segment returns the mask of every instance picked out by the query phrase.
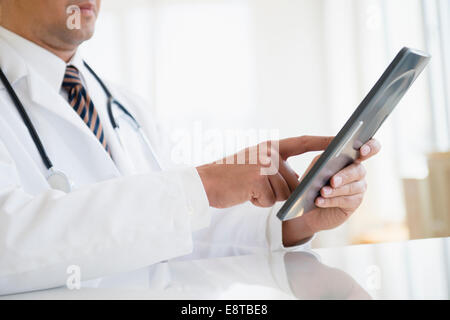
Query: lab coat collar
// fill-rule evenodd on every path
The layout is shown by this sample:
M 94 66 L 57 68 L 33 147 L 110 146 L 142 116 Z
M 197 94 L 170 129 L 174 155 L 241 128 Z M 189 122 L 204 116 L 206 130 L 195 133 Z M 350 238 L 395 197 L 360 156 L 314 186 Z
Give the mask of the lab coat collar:
M 25 78 L 27 82 L 28 92 L 30 100 L 54 113 L 55 113 L 76 126 L 85 133 L 92 135 L 88 128 L 78 116 L 69 106 L 62 96 L 59 94 L 60 90 L 60 84 L 57 89 L 56 82 L 50 82 L 46 81 L 45 76 L 41 75 L 38 71 L 33 68 L 33 63 L 29 64 L 10 44 L 1 34 L 0 37 L 0 65 L 10 83 L 14 86 L 19 80 Z M 65 70 L 65 64 L 63 61 L 62 70 Z M 0 90 L 4 88 L 1 82 Z M 64 76 L 64 74 L 61 79 L 61 84 Z
M 75 54 L 67 64 L 60 58 L 49 51 L 30 41 L 0 26 L 0 39 L 7 43 L 9 47 L 9 50 L 13 50 L 17 56 L 22 58 L 26 63 L 21 65 L 21 69 L 8 72 L 9 77 L 8 78 L 12 84 L 27 74 L 26 70 L 27 70 L 26 66 L 28 66 L 35 72 L 45 81 L 46 81 L 55 92 L 59 92 L 61 89 L 67 65 L 74 65 L 81 73 L 84 66 L 82 56 L 78 49 Z M 17 66 L 19 64 L 6 62 L 5 65 Z M 6 55 L 10 57 L 12 55 Z
M 27 65 L 40 75 L 51 87 L 54 91 L 59 92 L 63 81 L 66 67 L 66 63 L 60 58 L 49 51 L 30 41 L 0 26 L 0 38 L 9 44 L 9 45 L 15 52 L 19 56 L 25 61 Z
M 7 78 L 9 82 L 13 85 L 28 74 L 28 71 L 25 63 L 22 61 L 18 63 L 17 54 L 7 43 L 0 38 L 0 66 Z M 0 90 L 5 88 L 2 82 L 0 82 Z
M 120 174 L 116 166 L 109 155 L 104 150 L 90 130 L 62 96 L 60 94 L 60 84 L 57 89 L 55 82 L 49 82 L 30 65 L 17 52 L 5 39 L 0 36 L 0 65 L 9 81 L 13 85 L 22 79 L 26 79 L 27 83 L 29 98 L 35 103 L 35 107 L 41 107 L 46 109 L 62 118 L 75 127 L 89 139 L 93 141 L 98 147 L 99 156 L 103 157 L 105 162 L 105 170 L 111 172 L 111 176 L 119 176 Z M 75 56 L 72 62 L 78 64 L 80 63 L 80 56 Z M 63 62 L 62 70 L 65 72 L 66 64 Z M 0 89 L 5 88 L 0 81 Z M 64 73 L 61 80 L 62 84 Z

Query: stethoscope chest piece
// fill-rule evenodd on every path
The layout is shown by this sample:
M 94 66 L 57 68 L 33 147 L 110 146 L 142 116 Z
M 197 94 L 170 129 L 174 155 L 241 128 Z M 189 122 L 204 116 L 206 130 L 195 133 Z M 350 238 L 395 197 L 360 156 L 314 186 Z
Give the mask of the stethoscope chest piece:
M 52 189 L 61 191 L 66 193 L 70 193 L 72 191 L 73 185 L 73 184 L 67 176 L 67 175 L 60 171 L 56 170 L 53 169 L 53 168 L 49 170 L 49 174 L 47 177 L 47 181 Z

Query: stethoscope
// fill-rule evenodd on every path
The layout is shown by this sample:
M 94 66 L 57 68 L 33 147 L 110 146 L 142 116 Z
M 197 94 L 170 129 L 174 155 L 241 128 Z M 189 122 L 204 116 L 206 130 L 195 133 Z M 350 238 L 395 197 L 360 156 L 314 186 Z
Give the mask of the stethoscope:
M 11 84 L 6 77 L 2 69 L 0 67 L 0 78 L 29 132 L 42 160 L 47 170 L 47 181 L 52 189 L 59 190 L 68 193 L 72 191 L 74 186 L 73 183 L 65 173 L 56 169 L 48 156 L 43 144 L 22 103 L 13 89 Z M 121 138 L 119 125 L 116 120 L 113 113 L 113 107 L 115 106 L 121 110 L 126 116 L 129 122 L 145 145 L 153 159 L 154 164 L 156 165 L 158 170 L 161 170 L 160 162 L 154 151 L 150 142 L 138 121 L 134 117 L 111 93 L 105 84 L 100 78 L 85 61 L 84 65 L 93 76 L 102 88 L 107 98 L 107 108 L 108 116 L 117 138 L 121 146 L 124 147 L 124 144 Z

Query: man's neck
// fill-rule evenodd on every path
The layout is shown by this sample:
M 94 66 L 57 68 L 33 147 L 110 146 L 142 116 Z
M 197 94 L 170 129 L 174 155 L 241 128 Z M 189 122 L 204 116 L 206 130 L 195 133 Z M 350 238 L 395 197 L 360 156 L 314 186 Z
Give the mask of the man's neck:
M 33 36 L 31 33 L 22 31 L 18 28 L 13 28 L 3 24 L 1 26 L 6 29 L 16 34 L 25 39 L 34 43 L 50 52 L 58 57 L 67 63 L 70 61 L 77 51 L 77 47 L 64 49 L 65 48 L 59 48 L 51 45 L 44 41 Z
M 55 48 L 43 42 L 34 41 L 30 39 L 27 39 L 33 42 L 52 53 L 61 59 L 65 62 L 68 63 L 76 53 L 76 48 L 67 50 L 63 50 L 61 49 Z

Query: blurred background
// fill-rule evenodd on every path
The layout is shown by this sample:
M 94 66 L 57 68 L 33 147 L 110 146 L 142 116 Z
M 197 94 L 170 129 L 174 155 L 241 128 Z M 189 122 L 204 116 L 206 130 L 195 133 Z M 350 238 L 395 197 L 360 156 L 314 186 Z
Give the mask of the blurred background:
M 281 138 L 302 135 L 335 135 L 367 93 L 399 50 L 405 45 L 429 52 L 433 57 L 425 73 L 421 75 L 376 136 L 383 144 L 382 154 L 367 163 L 369 188 L 363 204 L 349 222 L 335 230 L 319 233 L 313 245 L 317 248 L 359 243 L 369 243 L 450 235 L 450 0 L 153 0 L 106 0 L 103 4 L 96 35 L 83 49 L 87 59 L 103 77 L 144 97 L 161 121 L 170 144 L 176 144 L 183 132 L 188 136 L 199 130 L 203 132 L 245 132 L 249 130 L 276 130 Z M 194 165 L 214 160 L 220 155 L 206 153 L 201 157 L 186 157 L 181 162 Z M 291 164 L 299 173 L 304 171 L 314 154 L 291 160 Z M 224 151 L 231 153 L 240 146 L 232 146 Z

